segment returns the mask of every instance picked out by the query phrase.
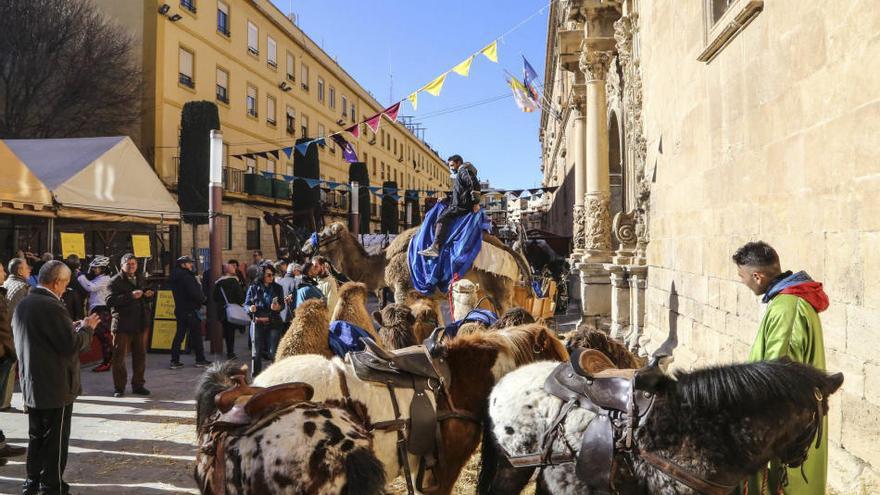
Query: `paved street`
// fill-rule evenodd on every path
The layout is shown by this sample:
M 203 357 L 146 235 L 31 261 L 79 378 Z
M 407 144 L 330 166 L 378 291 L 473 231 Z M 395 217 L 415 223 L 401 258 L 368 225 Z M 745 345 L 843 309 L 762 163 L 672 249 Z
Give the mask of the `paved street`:
M 170 356 L 162 354 L 147 354 L 147 386 L 153 393 L 149 399 L 131 395 L 117 399 L 112 397 L 113 386 L 110 373 L 92 373 L 89 366 L 82 369 L 83 394 L 74 405 L 69 458 L 65 478 L 72 486 L 72 493 L 156 494 L 165 493 L 197 493 L 191 474 L 195 453 L 194 409 L 193 390 L 201 369 L 192 366 L 193 357 L 184 355 L 185 368 L 173 371 L 166 369 Z M 19 493 L 19 486 L 25 476 L 24 457 L 11 460 L 5 467 L 0 467 L 0 494 Z M 9 442 L 18 445 L 26 446 L 27 416 L 21 413 L 0 413 L 0 422 Z M 13 399 L 13 407 L 21 409 L 21 394 L 16 392 Z M 245 355 L 246 340 L 239 337 L 237 344 L 242 349 L 239 355 Z

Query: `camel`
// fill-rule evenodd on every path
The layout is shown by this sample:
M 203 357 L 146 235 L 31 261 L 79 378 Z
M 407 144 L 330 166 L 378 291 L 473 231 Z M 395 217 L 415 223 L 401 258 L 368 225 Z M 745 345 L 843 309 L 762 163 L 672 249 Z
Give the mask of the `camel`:
M 343 223 L 336 222 L 329 225 L 317 234 L 317 246 L 311 239 L 304 244 L 301 251 L 308 255 L 321 254 L 325 256 L 351 279 L 365 283 L 368 289 L 372 291 L 386 287 L 393 288 L 395 302 L 401 304 L 405 303 L 408 291 L 413 289 L 408 259 L 408 248 L 410 241 L 418 231 L 418 227 L 406 230 L 393 240 L 384 253 L 369 255 Z M 519 281 L 495 274 L 476 268 L 472 268 L 460 277 L 478 284 L 494 302 L 499 311 L 503 312 L 512 306 L 514 287 Z M 512 258 L 520 273 L 520 279 L 529 279 L 530 272 L 527 262 L 518 254 L 491 235 L 483 233 L 483 241 L 501 250 Z M 436 290 L 432 296 L 435 302 L 435 309 L 442 322 L 442 315 L 439 309 L 439 302 L 445 295 Z
M 439 318 L 433 300 L 429 297 L 423 295 L 417 291 L 413 290 L 407 294 L 406 304 L 410 309 L 415 319 L 412 331 L 416 342 L 420 343 L 424 341 L 439 324 Z
M 318 354 L 328 358 L 334 355 L 329 346 L 329 317 L 326 303 L 321 299 L 310 299 L 299 305 L 296 309 L 295 315 L 287 331 L 279 342 L 275 358 L 276 362 L 288 356 L 304 354 Z
M 345 321 L 355 325 L 365 330 L 372 336 L 375 341 L 379 342 L 379 335 L 375 330 L 369 313 L 366 307 L 368 293 L 366 284 L 359 282 L 347 282 L 341 286 L 338 292 L 338 301 L 332 315 L 332 321 Z

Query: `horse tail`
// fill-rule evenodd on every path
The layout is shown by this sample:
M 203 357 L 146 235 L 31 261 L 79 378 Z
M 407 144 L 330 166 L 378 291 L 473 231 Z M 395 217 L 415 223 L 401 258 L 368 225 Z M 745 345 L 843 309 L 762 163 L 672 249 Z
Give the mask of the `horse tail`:
M 385 481 L 385 473 L 384 466 L 371 450 L 362 447 L 358 447 L 345 457 L 346 486 L 341 493 L 348 495 L 362 494 L 367 495 L 380 495 L 384 493 Z
M 196 406 L 197 418 L 196 425 L 199 429 L 203 423 L 216 409 L 214 398 L 216 394 L 230 387 L 234 384 L 232 376 L 244 374 L 246 377 L 246 367 L 235 361 L 216 362 L 206 369 L 199 380 L 196 389 Z

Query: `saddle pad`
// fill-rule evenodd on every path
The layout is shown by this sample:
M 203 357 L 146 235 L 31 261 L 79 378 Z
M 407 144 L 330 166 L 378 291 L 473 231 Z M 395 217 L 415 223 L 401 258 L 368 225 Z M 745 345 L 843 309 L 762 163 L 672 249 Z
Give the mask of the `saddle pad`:
M 488 242 L 484 242 L 473 263 L 473 267 L 488 272 L 516 281 L 520 279 L 520 270 L 516 261 L 509 253 L 500 248 L 495 246 Z

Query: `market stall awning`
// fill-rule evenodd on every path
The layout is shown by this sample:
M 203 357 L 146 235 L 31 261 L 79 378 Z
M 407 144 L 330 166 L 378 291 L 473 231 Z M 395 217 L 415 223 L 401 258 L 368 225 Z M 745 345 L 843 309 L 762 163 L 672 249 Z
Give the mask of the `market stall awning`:
M 181 215 L 176 202 L 131 140 L 125 136 L 110 137 L 55 139 L 7 140 L 1 141 L 39 181 L 45 189 L 51 193 L 58 216 L 90 220 L 139 221 L 155 222 L 164 220 L 177 221 Z M 19 187 L 19 195 L 24 196 L 26 191 Z
M 50 191 L 9 148 L 4 142 L 0 140 L 0 168 L 3 172 L 4 179 L 0 181 L 0 213 L 25 214 L 47 216 L 53 216 L 52 207 L 53 203 Z

